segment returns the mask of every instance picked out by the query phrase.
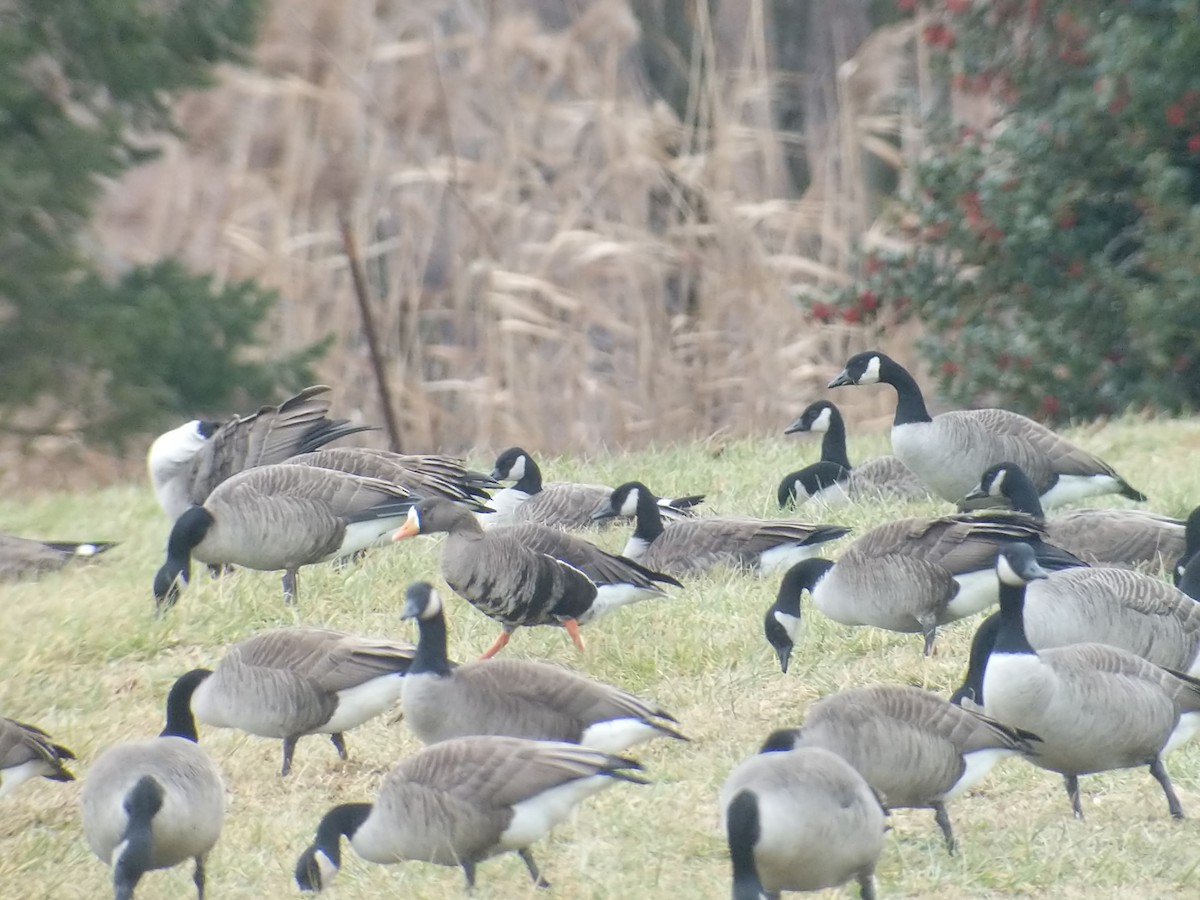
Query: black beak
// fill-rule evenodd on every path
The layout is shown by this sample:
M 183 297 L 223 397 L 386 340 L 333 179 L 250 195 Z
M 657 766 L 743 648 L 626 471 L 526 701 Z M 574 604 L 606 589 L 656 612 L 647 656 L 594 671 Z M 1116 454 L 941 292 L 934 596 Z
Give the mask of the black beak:
M 792 646 L 785 646 L 776 648 L 777 655 L 782 673 L 787 674 L 789 663 L 792 650 Z

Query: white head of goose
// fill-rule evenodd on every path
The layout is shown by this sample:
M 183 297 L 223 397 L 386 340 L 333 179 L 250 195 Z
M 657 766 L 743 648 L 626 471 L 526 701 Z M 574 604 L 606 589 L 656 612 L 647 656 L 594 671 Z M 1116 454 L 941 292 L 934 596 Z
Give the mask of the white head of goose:
M 719 801 L 732 864 L 733 900 L 761 900 L 779 897 L 782 891 L 815 891 L 857 880 L 863 900 L 875 900 L 874 872 L 883 846 L 886 813 L 868 783 L 847 762 L 831 752 L 817 747 L 787 748 L 775 745 L 774 735 L 767 740 L 763 752 L 742 762 L 730 773 L 721 790 Z
M 1162 761 L 1165 755 L 1200 731 L 1200 681 L 1164 670 L 1125 650 L 1092 642 L 1036 651 L 1026 635 L 1024 617 L 1026 585 L 1046 576 L 1029 547 L 1017 543 L 1001 550 L 995 567 L 1001 584 L 1000 619 L 994 643 L 986 661 L 983 685 L 987 713 L 1007 725 L 1036 733 L 1041 739 L 1028 758 L 1040 767 L 1063 774 L 1075 816 L 1082 817 L 1078 779 L 1079 775 L 1145 765 L 1163 789 L 1171 816 L 1182 819 L 1183 812 Z
M 168 696 L 166 726 L 158 738 L 143 742 L 120 744 L 103 752 L 88 771 L 81 796 L 83 826 L 87 843 L 96 856 L 112 866 L 116 900 L 130 900 L 141 877 L 150 870 L 172 867 L 188 859 L 195 859 L 194 880 L 199 900 L 204 900 L 205 860 L 220 835 L 224 813 L 224 787 L 217 768 L 197 743 L 195 724 L 189 705 L 192 693 L 202 677 L 193 673 L 176 681 Z
M 613 754 L 650 739 L 663 736 L 687 740 L 675 727 L 676 720 L 667 713 L 633 695 L 553 665 L 519 660 L 485 660 L 454 667 L 447 658 L 447 634 L 441 596 L 428 582 L 417 582 L 408 587 L 402 617 L 418 620 L 419 640 L 415 658 L 403 682 L 404 721 L 426 745 L 468 735 L 493 735 L 568 742 Z
M 850 529 L 842 526 L 813 524 L 796 521 L 760 519 L 745 517 L 702 517 L 675 522 L 665 526 L 654 495 L 642 482 L 628 482 L 615 489 L 608 501 L 595 511 L 594 518 L 599 519 L 631 515 L 635 517 L 635 529 L 624 550 L 625 555 L 656 571 L 685 575 L 702 572 L 719 565 L 752 570 L 767 574 L 814 555 L 822 544 L 843 537 Z
M 564 627 L 581 653 L 584 647 L 578 627 L 625 604 L 664 595 L 663 584 L 680 586 L 678 581 L 626 558 L 610 554 L 588 542 L 552 528 L 531 523 L 485 530 L 470 510 L 448 501 L 435 498 L 420 501 L 393 537 L 397 541 L 420 534 L 447 533 L 442 552 L 442 575 L 451 588 L 483 613 L 500 622 L 504 630 L 482 658 L 489 658 L 506 646 L 513 631 L 520 626 L 551 625 Z
M 889 357 L 875 350 L 852 356 L 841 373 L 830 382 L 829 387 L 883 383 L 894 386 L 898 397 L 891 437 L 894 452 L 934 493 L 955 504 L 977 485 L 979 474 L 997 463 L 1010 461 L 1020 465 L 1035 484 L 1044 506 L 1050 507 L 1097 494 L 1118 493 L 1132 500 L 1143 501 L 1147 498 L 1121 478 L 1111 466 L 1027 417 L 1002 409 L 959 410 L 930 417 L 918 384 L 905 369 Z
M 333 808 L 320 820 L 314 843 L 301 854 L 294 871 L 300 890 L 320 891 L 330 884 L 341 865 L 341 838 L 345 836 L 358 855 L 367 861 L 386 864 L 409 860 L 462 868 L 469 889 L 475 885 L 477 863 L 503 852 L 515 851 L 525 863 L 535 885 L 547 887 L 528 848 L 566 818 L 581 801 L 619 781 L 645 785 L 638 762 L 571 744 L 490 736 L 458 738 L 428 747 L 394 767 L 381 786 L 375 803 L 348 803 Z
M 22 782 L 37 777 L 42 777 L 52 781 L 62 782 L 75 780 L 75 776 L 66 766 L 66 761 L 75 759 L 74 753 L 64 746 L 54 743 L 48 734 L 38 727 L 7 718 L 0 718 L 0 799 L 10 793 Z
M 349 556 L 372 545 L 403 522 L 415 499 L 404 489 L 387 482 L 316 467 L 284 464 L 251 468 L 221 483 L 201 506 L 192 506 L 176 520 L 167 544 L 167 558 L 154 579 L 154 594 L 159 613 L 175 603 L 181 587 L 189 581 L 191 558 L 210 564 L 232 564 L 263 571 L 283 570 L 283 597 L 289 604 L 296 599 L 296 571 L 303 566 Z

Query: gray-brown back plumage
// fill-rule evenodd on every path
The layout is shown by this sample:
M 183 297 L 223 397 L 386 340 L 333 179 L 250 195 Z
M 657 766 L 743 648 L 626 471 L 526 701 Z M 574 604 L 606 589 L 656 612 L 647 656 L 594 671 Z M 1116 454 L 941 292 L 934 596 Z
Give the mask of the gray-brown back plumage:
M 54 742 L 48 734 L 38 727 L 7 718 L 0 718 L 0 797 L 7 795 L 20 783 L 34 777 L 41 777 L 55 781 L 71 781 L 76 776 L 65 766 L 66 761 L 75 759 L 75 755 L 67 748 Z
M 371 448 L 326 448 L 292 457 L 289 462 L 293 464 L 315 466 L 386 481 L 402 486 L 418 497 L 436 496 L 477 505 L 483 492 L 476 483 L 485 477 L 467 470 L 460 459 L 449 457 L 404 455 Z

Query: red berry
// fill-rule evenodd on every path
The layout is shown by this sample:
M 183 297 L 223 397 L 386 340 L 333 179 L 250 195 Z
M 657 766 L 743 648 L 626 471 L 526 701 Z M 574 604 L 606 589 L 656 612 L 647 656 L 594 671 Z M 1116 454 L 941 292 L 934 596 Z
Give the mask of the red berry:
M 1045 417 L 1053 417 L 1057 416 L 1061 408 L 1060 403 L 1054 395 L 1046 395 L 1042 400 L 1040 406 L 1040 412 Z
M 967 11 L 970 6 L 970 0 L 945 0 L 945 7 L 950 13 L 960 14 Z
M 843 321 L 848 324 L 854 324 L 860 322 L 860 314 L 858 308 L 851 307 L 844 310 L 842 314 Z
M 941 366 L 941 371 L 944 376 L 949 377 L 957 376 L 960 370 L 959 365 L 955 362 L 951 360 L 945 360 Z
M 1068 275 L 1073 278 L 1078 278 L 1083 274 L 1084 268 L 1083 263 L 1078 260 L 1074 260 L 1069 265 L 1067 269 Z
M 813 318 L 821 322 L 828 322 L 832 318 L 833 310 L 830 305 L 822 302 L 816 302 L 810 308 L 810 312 Z
M 1189 136 L 1187 143 L 1187 148 L 1190 154 L 1200 154 L 1200 133 Z
M 878 308 L 879 304 L 878 297 L 871 291 L 869 290 L 862 293 L 859 298 L 859 307 L 865 311 L 872 311 Z
M 1183 105 L 1176 103 L 1169 106 L 1166 111 L 1166 119 L 1169 125 L 1176 127 L 1183 125 L 1186 119 L 1186 111 Z

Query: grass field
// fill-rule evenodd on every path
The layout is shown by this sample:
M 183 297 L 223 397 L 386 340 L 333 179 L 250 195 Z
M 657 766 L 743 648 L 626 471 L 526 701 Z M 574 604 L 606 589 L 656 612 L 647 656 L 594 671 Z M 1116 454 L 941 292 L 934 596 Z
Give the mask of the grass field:
M 678 717 L 693 743 L 659 741 L 637 748 L 653 785 L 621 785 L 585 803 L 574 819 L 533 851 L 554 889 L 534 890 L 519 859 L 510 855 L 480 865 L 478 897 L 644 898 L 727 897 L 730 876 L 714 798 L 728 771 L 774 726 L 799 723 L 812 700 L 847 686 L 910 681 L 947 694 L 960 678 L 974 621 L 944 628 L 933 659 L 922 657 L 920 637 L 841 627 L 806 609 L 803 632 L 786 677 L 762 637 L 762 614 L 773 598 L 778 581 L 721 572 L 692 581 L 672 598 L 628 608 L 583 630 L 588 653 L 580 658 L 561 629 L 521 629 L 505 652 L 514 657 L 554 660 L 656 700 Z M 244 571 L 214 583 L 201 570 L 175 610 L 160 621 L 153 618 L 150 581 L 163 556 L 167 525 L 148 488 L 140 484 L 92 493 L 0 502 L 0 529 L 33 537 L 121 540 L 122 545 L 98 561 L 27 584 L 0 587 L 0 713 L 39 724 L 76 751 L 81 779 L 95 755 L 112 743 L 155 735 L 162 726 L 164 696 L 174 677 L 195 666 L 216 664 L 227 644 L 266 628 L 295 623 L 318 624 L 353 632 L 415 640 L 415 628 L 398 617 L 409 581 L 437 576 L 440 538 L 426 538 L 374 552 L 362 565 L 336 572 L 330 565 L 301 571 L 299 604 L 293 612 L 282 604 L 277 575 Z M 1144 769 L 1083 778 L 1085 821 L 1074 821 L 1059 777 L 1009 759 L 977 790 L 949 807 L 962 849 L 949 858 L 929 811 L 895 812 L 877 878 L 882 897 L 1192 897 L 1200 895 L 1200 827 L 1168 818 L 1162 792 Z M 225 773 L 230 800 L 224 833 L 209 863 L 209 896 L 215 900 L 293 896 L 292 867 L 326 808 L 339 802 L 369 799 L 390 765 L 419 749 L 403 724 L 381 718 L 347 736 L 351 760 L 342 764 L 324 736 L 301 739 L 292 776 L 279 778 L 280 743 L 201 726 L 201 741 Z M 709 511 L 776 515 L 773 493 L 782 475 L 817 457 L 817 440 L 771 439 L 542 462 L 547 479 L 644 480 L 659 493 L 707 491 Z M 37 781 L 6 797 L 0 810 L 0 898 L 96 898 L 110 893 L 110 873 L 83 844 L 77 806 L 79 785 Z M 1181 516 L 1200 500 L 1200 421 L 1125 421 L 1072 434 L 1152 497 L 1152 509 Z M 380 868 L 350 853 L 329 895 L 339 898 L 463 896 L 461 871 L 418 863 Z M 470 660 L 494 639 L 496 626 L 456 597 L 449 604 L 452 657 Z M 1200 818 L 1200 747 L 1192 745 L 1166 761 L 1186 812 Z M 822 517 L 864 529 L 892 517 L 949 511 L 932 504 L 861 507 Z M 147 875 L 137 892 L 140 899 L 192 897 L 190 866 Z M 852 444 L 855 459 L 884 451 L 884 437 Z M 617 525 L 596 537 L 608 548 L 620 549 L 627 529 Z M 493 461 L 480 454 L 472 462 L 487 470 Z

